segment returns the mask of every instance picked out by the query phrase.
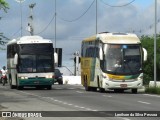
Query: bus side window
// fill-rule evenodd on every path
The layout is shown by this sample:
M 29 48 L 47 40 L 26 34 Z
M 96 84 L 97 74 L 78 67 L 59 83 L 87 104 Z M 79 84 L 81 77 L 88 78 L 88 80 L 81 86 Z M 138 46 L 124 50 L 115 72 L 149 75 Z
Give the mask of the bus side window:
M 81 49 L 81 57 L 85 56 L 84 55 L 84 50 L 85 48 L 83 43 L 82 42 Z
M 87 48 L 86 51 L 86 55 L 84 56 L 89 57 L 93 57 L 93 51 L 91 47 L 89 48 Z
M 99 48 L 96 47 L 95 50 L 96 48 L 96 57 L 100 58 L 99 57 Z
M 13 58 L 15 54 L 16 53 L 14 49 L 14 45 L 8 45 L 7 48 L 7 58 Z
M 10 58 L 11 56 L 10 57 L 11 51 L 10 45 L 8 45 L 7 48 L 7 58 Z
M 95 47 L 91 47 L 86 49 L 85 57 L 95 57 L 93 58 L 98 57 L 99 57 L 99 48 Z

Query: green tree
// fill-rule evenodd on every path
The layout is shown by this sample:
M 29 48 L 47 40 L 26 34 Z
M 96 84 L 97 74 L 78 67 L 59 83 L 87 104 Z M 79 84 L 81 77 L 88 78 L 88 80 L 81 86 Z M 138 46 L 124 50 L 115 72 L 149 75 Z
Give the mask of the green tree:
M 9 10 L 9 6 L 7 2 L 4 1 L 6 0 L 0 0 L 0 10 L 3 9 L 6 13 L 7 11 L 8 8 Z
M 0 10 L 4 10 L 2 11 L 7 12 L 7 9 L 9 9 L 9 6 L 7 2 L 4 1 L 6 0 L 0 0 Z M 9 39 L 3 35 L 4 34 L 0 32 L 0 45 L 3 46 L 8 42 L 5 41 Z M 1 50 L 4 50 L 2 49 L 4 48 L 0 47 Z M 1 20 L 1 15 L 0 18 Z
M 144 62 L 143 68 L 144 72 L 144 84 L 148 85 L 151 80 L 153 81 L 154 79 L 154 37 L 152 36 L 153 37 L 146 36 L 142 36 L 141 38 L 142 46 L 147 50 L 148 56 L 147 55 L 147 60 L 148 61 Z M 157 57 L 156 61 L 157 63 L 156 62 L 157 72 L 157 81 L 160 80 L 160 74 L 158 73 L 160 70 L 160 34 L 158 34 L 157 39 L 157 53 L 156 57 Z

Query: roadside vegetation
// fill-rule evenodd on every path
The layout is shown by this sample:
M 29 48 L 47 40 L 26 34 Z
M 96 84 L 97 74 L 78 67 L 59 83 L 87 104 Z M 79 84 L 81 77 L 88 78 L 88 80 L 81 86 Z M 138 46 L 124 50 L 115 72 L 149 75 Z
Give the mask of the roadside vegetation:
M 153 87 L 147 87 L 145 91 L 146 93 L 159 94 L 160 94 L 160 87 L 155 87 L 157 88 Z
M 0 33 L 0 50 L 4 50 L 3 46 L 7 43 L 8 38 L 4 36 L 4 34 L 1 30 Z M 1 10 L 4 11 L 6 13 L 9 8 L 9 4 L 4 0 L 0 0 L 0 12 Z M 0 21 L 2 18 L 2 16 L 0 16 Z
M 4 0 L 0 0 L 0 11 L 1 9 L 4 10 L 6 13 L 8 8 L 9 10 L 9 4 Z
M 148 61 L 144 62 L 143 66 L 144 74 L 144 84 L 146 87 L 146 93 L 160 94 L 160 88 L 148 87 L 149 85 L 149 81 L 153 81 L 154 79 L 154 36 L 141 36 L 141 39 L 140 37 L 142 44 L 142 46 L 146 49 L 148 54 L 147 60 Z M 157 36 L 157 52 L 156 50 L 157 54 L 156 52 L 157 56 L 156 54 L 157 59 L 156 59 L 157 75 L 157 81 L 160 81 L 160 74 L 158 73 L 160 70 L 160 32 Z

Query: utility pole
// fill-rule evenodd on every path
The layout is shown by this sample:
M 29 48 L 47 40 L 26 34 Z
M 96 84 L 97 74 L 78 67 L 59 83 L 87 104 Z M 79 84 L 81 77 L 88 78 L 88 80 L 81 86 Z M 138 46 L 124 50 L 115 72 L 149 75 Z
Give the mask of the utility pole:
M 22 2 L 26 1 L 24 0 L 15 0 L 20 3 L 20 8 L 21 20 L 21 38 L 23 33 L 22 32 L 23 29 L 22 24 Z
M 75 65 L 74 71 L 74 75 L 77 76 L 79 75 L 79 65 L 80 61 L 79 52 L 77 50 L 74 54 L 74 67 Z
M 54 56 L 57 56 L 56 49 L 56 0 L 55 1 L 55 37 L 54 50 Z M 54 60 L 54 67 L 58 67 L 57 66 L 55 62 Z
M 28 24 L 28 30 L 30 33 L 32 37 L 34 34 L 33 21 L 33 8 L 35 7 L 36 3 L 32 4 L 29 5 L 30 11 L 30 17 L 29 15 L 30 22 Z
M 21 13 L 21 38 L 22 36 L 22 29 L 23 31 L 22 24 L 22 2 L 20 2 L 20 7 L 21 11 L 20 9 Z
M 56 48 L 56 21 L 57 23 L 56 18 L 57 15 L 56 10 L 56 0 L 55 1 L 55 50 Z
M 156 68 L 157 70 L 156 65 L 156 43 L 157 29 L 157 0 L 155 0 L 155 27 L 154 40 L 154 87 L 156 87 L 157 71 Z
M 98 7 L 97 4 L 97 0 L 96 1 L 96 35 L 97 33 L 97 11 Z

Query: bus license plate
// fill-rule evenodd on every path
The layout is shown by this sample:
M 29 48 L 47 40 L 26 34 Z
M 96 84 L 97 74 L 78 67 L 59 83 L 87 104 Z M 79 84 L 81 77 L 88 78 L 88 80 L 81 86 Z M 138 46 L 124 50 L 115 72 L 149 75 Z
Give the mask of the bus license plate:
M 121 88 L 127 88 L 127 84 L 120 84 Z

